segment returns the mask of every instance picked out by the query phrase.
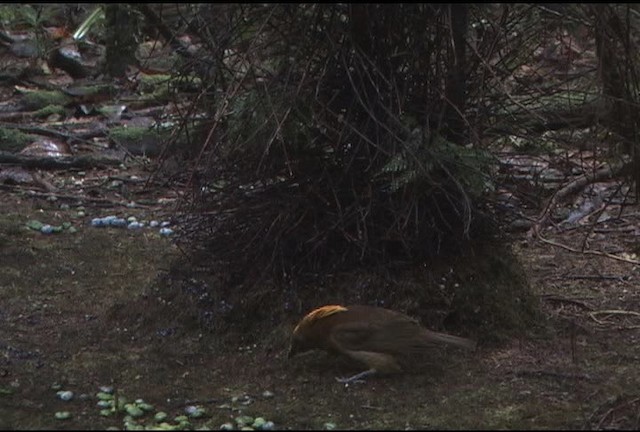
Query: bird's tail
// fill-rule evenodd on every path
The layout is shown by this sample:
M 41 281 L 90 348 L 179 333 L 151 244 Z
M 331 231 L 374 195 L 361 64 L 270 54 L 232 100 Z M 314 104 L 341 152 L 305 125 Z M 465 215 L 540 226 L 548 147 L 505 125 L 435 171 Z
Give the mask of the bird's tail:
M 475 350 L 476 346 L 477 345 L 475 341 L 465 338 L 455 336 L 443 333 L 428 331 L 428 338 L 433 341 L 445 343 L 455 345 L 467 349 L 471 350 Z

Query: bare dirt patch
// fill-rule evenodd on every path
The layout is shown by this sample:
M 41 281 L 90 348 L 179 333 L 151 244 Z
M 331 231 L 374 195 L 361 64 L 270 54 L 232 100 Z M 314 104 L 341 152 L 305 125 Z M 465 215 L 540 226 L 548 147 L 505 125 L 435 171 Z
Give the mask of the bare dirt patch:
M 383 428 L 638 428 L 639 401 L 638 349 L 640 297 L 637 287 L 637 266 L 600 256 L 577 254 L 544 243 L 520 244 L 519 253 L 544 310 L 546 333 L 537 337 L 484 347 L 471 356 L 452 350 L 437 353 L 423 372 L 385 378 L 381 377 L 346 387 L 333 379 L 353 372 L 350 366 L 323 354 L 306 356 L 287 362 L 281 346 L 267 342 L 230 348 L 199 327 L 192 296 L 163 296 L 159 281 L 178 251 L 156 232 L 90 227 L 87 222 L 102 210 L 90 209 L 85 219 L 76 221 L 77 234 L 46 235 L 24 228 L 30 218 L 68 219 L 66 212 L 53 208 L 40 211 L 34 200 L 2 192 L 0 228 L 0 428 L 123 428 L 123 413 L 103 418 L 95 404 L 99 386 L 113 386 L 118 394 L 132 399 L 143 398 L 172 417 L 183 413 L 186 406 L 197 403 L 207 409 L 208 417 L 192 421 L 192 426 L 216 428 L 240 415 L 263 416 L 280 428 L 323 428 L 327 424 L 356 429 Z M 591 248 L 614 252 L 629 250 L 629 235 L 591 235 Z M 559 234 L 553 239 L 577 248 L 585 238 L 581 229 Z M 77 394 L 69 403 L 56 398 L 56 384 Z M 72 412 L 70 420 L 55 420 L 54 412 L 64 410 Z M 152 424 L 150 417 L 141 423 Z

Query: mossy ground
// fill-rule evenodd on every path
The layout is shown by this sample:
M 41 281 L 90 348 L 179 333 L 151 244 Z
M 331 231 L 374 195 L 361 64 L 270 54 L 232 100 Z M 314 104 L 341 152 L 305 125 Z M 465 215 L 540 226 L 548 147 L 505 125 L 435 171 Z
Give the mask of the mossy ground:
M 640 294 L 635 283 L 638 268 L 599 256 L 574 254 L 542 244 L 516 243 L 516 248 L 542 310 L 536 321 L 545 330 L 486 344 L 472 355 L 452 350 L 438 351 L 422 371 L 399 376 L 379 377 L 346 387 L 333 379 L 354 372 L 353 367 L 324 354 L 306 355 L 287 362 L 283 344 L 290 323 L 281 324 L 279 333 L 253 345 L 219 343 L 219 336 L 200 327 L 196 299 L 180 290 L 169 296 L 162 277 L 181 252 L 152 230 L 135 232 L 120 229 L 88 227 L 89 218 L 104 215 L 107 209 L 89 209 L 85 220 L 73 220 L 79 231 L 74 234 L 43 235 L 23 227 L 30 218 L 54 224 L 71 218 L 72 210 L 35 205 L 32 199 L 0 191 L 0 429 L 63 429 L 123 427 L 122 416 L 100 417 L 95 398 L 62 402 L 51 387 L 55 382 L 78 394 L 95 395 L 100 385 L 109 385 L 130 398 L 140 397 L 172 415 L 181 414 L 188 400 L 196 400 L 208 409 L 210 416 L 193 424 L 217 428 L 240 413 L 267 418 L 283 429 L 322 428 L 326 422 L 348 429 L 487 429 L 525 429 L 637 428 L 640 392 L 638 320 L 631 312 L 640 310 Z M 625 243 L 624 237 L 593 238 L 592 247 Z M 581 236 L 577 231 L 563 234 L 562 242 L 579 244 Z M 53 413 L 62 409 L 73 413 L 71 420 L 55 420 Z M 249 405 L 232 398 L 250 395 Z M 273 397 L 262 396 L 267 389 Z M 623 312 L 605 314 L 603 310 Z

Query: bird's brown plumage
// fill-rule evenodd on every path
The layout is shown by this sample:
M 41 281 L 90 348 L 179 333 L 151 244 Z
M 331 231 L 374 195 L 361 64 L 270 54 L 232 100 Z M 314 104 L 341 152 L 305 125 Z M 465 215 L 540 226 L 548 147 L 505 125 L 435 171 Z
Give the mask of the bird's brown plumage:
M 294 329 L 289 357 L 313 349 L 319 349 L 340 354 L 367 365 L 369 369 L 342 382 L 348 382 L 373 373 L 393 373 L 402 371 L 401 359 L 417 354 L 420 354 L 437 343 L 446 343 L 473 350 L 477 344 L 472 340 L 432 331 L 421 326 L 417 321 L 402 313 L 380 307 L 327 305 L 314 310 L 305 316 Z

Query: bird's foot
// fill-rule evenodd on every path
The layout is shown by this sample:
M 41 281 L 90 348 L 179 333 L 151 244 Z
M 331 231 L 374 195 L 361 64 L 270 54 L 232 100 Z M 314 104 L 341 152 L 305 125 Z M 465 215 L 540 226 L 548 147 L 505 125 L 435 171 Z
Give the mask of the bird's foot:
M 364 380 L 361 379 L 364 378 L 375 373 L 376 371 L 375 369 L 371 369 L 359 373 L 350 377 L 346 378 L 340 378 L 336 377 L 337 381 L 346 385 L 350 384 L 351 383 L 364 383 Z
M 352 379 L 355 377 L 349 377 L 345 378 L 335 377 L 336 381 L 340 383 L 342 383 L 346 385 L 353 383 L 356 384 L 354 383 L 364 384 L 365 382 L 364 380 L 360 379 Z

